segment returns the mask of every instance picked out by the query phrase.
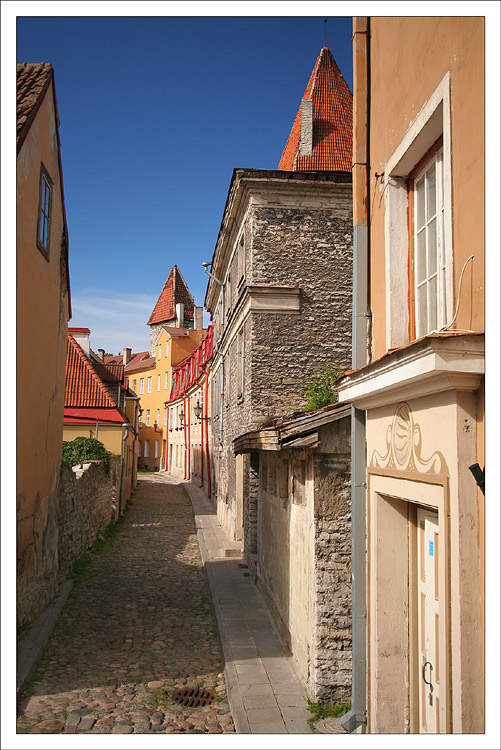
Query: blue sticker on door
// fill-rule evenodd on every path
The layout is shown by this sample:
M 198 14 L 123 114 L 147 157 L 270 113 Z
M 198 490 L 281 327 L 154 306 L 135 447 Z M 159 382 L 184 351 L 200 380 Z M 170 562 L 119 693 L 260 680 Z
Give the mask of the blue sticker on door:
M 429 554 L 430 556 L 434 556 L 434 543 L 433 541 L 429 541 Z

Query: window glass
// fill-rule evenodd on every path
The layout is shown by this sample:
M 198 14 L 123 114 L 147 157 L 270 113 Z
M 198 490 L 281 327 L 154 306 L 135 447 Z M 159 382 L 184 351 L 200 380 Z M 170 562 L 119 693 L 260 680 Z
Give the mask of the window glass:
M 146 410 L 146 426 L 149 427 L 150 425 L 150 410 Z
M 157 379 L 157 391 L 160 391 L 161 389 L 161 376 L 162 375 L 158 374 Z
M 144 393 L 144 378 L 140 378 L 140 386 L 139 393 L 140 395 Z
M 151 393 L 152 389 L 152 378 L 150 375 L 147 380 L 147 393 Z

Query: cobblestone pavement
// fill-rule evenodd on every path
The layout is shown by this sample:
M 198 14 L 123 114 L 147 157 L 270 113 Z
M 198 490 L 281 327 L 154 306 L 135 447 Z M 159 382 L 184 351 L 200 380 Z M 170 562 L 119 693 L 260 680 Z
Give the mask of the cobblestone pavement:
M 234 727 L 228 704 L 215 623 L 201 561 L 191 503 L 181 485 L 169 484 L 162 475 L 153 474 L 143 478 L 114 534 L 100 543 L 75 581 L 73 591 L 36 668 L 35 677 L 19 705 L 17 733 L 232 733 Z M 217 698 L 212 704 L 196 708 L 185 707 L 172 701 L 172 693 L 177 689 L 198 687 L 213 692 Z

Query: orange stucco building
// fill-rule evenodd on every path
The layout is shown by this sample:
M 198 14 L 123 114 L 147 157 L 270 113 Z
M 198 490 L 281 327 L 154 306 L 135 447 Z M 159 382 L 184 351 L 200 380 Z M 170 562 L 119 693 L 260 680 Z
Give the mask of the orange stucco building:
M 482 482 L 484 463 L 484 154 L 484 19 L 480 17 L 365 18 L 354 18 L 354 151 L 353 155 L 354 259 L 353 368 L 339 383 L 339 400 L 352 405 L 352 469 L 353 669 L 352 710 L 344 725 L 377 733 L 482 733 L 484 726 L 484 499 Z
M 67 322 L 71 315 L 68 264 L 68 236 L 65 213 L 60 146 L 58 130 L 59 126 L 53 68 L 49 63 L 17 65 L 17 307 L 17 403 L 16 408 L 17 450 L 17 618 L 19 623 L 33 620 L 55 595 L 57 584 L 57 495 L 61 458 L 67 336 Z

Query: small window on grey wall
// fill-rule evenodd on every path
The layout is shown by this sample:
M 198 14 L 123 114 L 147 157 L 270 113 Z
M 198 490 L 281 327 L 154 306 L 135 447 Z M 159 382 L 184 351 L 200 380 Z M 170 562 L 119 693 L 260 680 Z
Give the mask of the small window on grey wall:
M 52 197 L 52 189 L 53 183 L 48 173 L 43 164 L 41 164 L 40 173 L 39 200 L 38 225 L 37 230 L 37 246 L 45 257 L 49 260 L 51 219 Z

